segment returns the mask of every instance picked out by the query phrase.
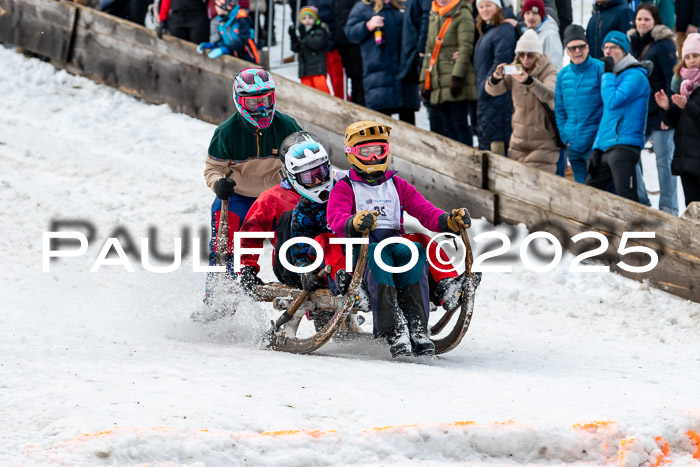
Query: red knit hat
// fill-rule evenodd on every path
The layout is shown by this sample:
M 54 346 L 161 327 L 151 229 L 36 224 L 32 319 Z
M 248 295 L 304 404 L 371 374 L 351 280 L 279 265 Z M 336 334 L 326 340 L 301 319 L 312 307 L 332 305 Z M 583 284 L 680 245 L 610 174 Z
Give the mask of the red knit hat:
M 525 0 L 522 6 L 521 12 L 524 16 L 525 11 L 531 11 L 531 10 L 535 13 L 539 14 L 542 20 L 545 21 L 546 15 L 545 6 L 543 0 Z

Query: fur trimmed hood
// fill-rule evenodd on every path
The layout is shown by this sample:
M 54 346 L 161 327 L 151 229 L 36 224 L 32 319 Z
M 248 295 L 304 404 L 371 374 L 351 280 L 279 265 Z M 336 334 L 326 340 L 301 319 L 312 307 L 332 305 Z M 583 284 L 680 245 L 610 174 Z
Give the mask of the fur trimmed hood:
M 658 42 L 662 40 L 668 39 L 674 42 L 676 41 L 676 34 L 669 28 L 666 25 L 660 24 L 659 25 L 655 25 L 651 32 L 651 36 L 654 42 Z M 635 37 L 639 38 L 639 35 L 635 28 L 632 28 L 626 33 L 631 42 Z

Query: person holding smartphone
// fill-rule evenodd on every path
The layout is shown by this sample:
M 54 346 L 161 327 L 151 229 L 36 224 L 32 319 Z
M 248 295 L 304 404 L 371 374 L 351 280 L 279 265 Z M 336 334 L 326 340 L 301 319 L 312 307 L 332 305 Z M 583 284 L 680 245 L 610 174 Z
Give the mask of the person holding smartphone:
M 514 111 L 512 118 L 513 133 L 510 139 L 509 157 L 541 170 L 555 174 L 559 157 L 554 123 L 549 120 L 548 113 L 544 106 L 554 107 L 555 90 L 557 70 L 543 51 L 542 45 L 539 38 L 534 30 L 528 29 L 518 41 L 515 50 L 516 56 L 514 64 L 500 63 L 486 83 L 485 90 L 489 95 L 498 96 L 512 90 L 512 96 Z

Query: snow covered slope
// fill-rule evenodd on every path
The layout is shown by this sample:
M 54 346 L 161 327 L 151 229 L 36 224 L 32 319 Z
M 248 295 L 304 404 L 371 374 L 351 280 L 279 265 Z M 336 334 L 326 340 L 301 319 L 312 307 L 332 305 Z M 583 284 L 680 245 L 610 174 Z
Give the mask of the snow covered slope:
M 0 259 L 0 465 L 470 465 L 604 465 L 643 465 L 662 453 L 657 435 L 667 442 L 672 465 L 697 465 L 688 430 L 700 431 L 700 306 L 611 273 L 569 274 L 570 255 L 551 273 L 533 273 L 517 262 L 512 273 L 487 273 L 478 293 L 472 327 L 459 348 L 434 361 L 394 362 L 382 344 L 333 344 L 308 357 L 263 350 L 258 341 L 274 313 L 269 307 L 246 302 L 236 317 L 202 328 L 188 318 L 201 302 L 204 274 L 192 272 L 191 256 L 172 274 L 147 273 L 135 259 L 133 273 L 116 266 L 104 266 L 96 273 L 89 272 L 105 240 L 121 225 L 137 244 L 151 226 L 157 226 L 159 251 L 172 251 L 172 241 L 186 226 L 194 233 L 208 225 L 212 195 L 202 180 L 205 150 L 215 127 L 55 70 L 50 65 L 0 48 L 0 211 L 2 215 Z M 42 234 L 56 218 L 91 221 L 97 230 L 86 256 L 52 261 L 50 273 L 42 273 Z M 474 232 L 494 229 L 484 221 L 475 222 Z M 273 279 L 268 267 L 263 278 Z

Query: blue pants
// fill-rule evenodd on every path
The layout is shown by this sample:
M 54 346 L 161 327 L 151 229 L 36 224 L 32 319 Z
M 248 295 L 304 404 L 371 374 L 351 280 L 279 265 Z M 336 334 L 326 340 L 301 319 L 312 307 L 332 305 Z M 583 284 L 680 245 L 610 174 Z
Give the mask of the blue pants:
M 228 240 L 227 273 L 234 277 L 234 265 L 232 252 L 233 240 L 233 234 L 240 230 L 250 208 L 256 199 L 252 197 L 248 197 L 234 193 L 228 200 Z M 221 213 L 222 200 L 216 196 L 211 208 L 211 230 L 212 236 L 209 245 L 209 265 L 212 266 L 216 265 L 216 258 L 217 238 L 219 221 Z M 206 301 L 210 293 L 210 285 L 215 273 L 207 273 L 205 300 Z
M 574 151 L 576 150 L 567 149 L 568 159 L 571 166 L 575 181 L 584 184 L 587 176 L 587 167 L 588 159 L 593 148 L 590 148 L 582 152 Z
M 567 164 L 567 155 L 565 150 L 564 149 L 560 149 L 560 155 L 557 164 L 556 171 L 556 175 L 558 175 L 562 177 L 565 177 L 566 170 Z
M 674 129 L 669 130 L 653 130 L 646 140 L 653 139 L 653 151 L 655 155 L 660 188 L 659 209 L 677 216 L 678 214 L 677 178 L 671 174 L 671 163 L 675 149 L 674 138 Z M 646 205 L 650 205 L 643 179 L 641 161 L 637 164 L 636 173 L 638 180 L 638 196 L 641 203 Z

